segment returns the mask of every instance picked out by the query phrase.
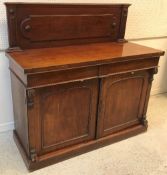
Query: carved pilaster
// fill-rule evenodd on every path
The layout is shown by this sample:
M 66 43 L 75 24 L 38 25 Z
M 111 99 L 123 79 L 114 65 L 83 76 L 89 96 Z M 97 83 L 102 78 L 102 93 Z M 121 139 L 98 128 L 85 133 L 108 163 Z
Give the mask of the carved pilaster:
M 33 107 L 34 103 L 35 90 L 33 89 L 29 89 L 31 90 L 27 90 L 27 106 L 29 107 Z
M 153 74 L 157 74 L 158 72 L 158 67 L 155 67 L 153 70 Z
M 124 43 L 129 42 L 125 39 L 118 39 L 117 42 L 120 43 Z
M 141 124 L 145 126 L 147 129 L 148 125 L 148 122 L 146 118 L 146 115 L 144 115 L 140 120 Z
M 151 74 L 149 78 L 149 83 L 151 84 L 154 79 L 153 76 L 153 74 Z
M 6 48 L 6 53 L 18 52 L 22 52 L 23 50 L 19 47 L 11 47 L 7 49 Z
M 122 7 L 121 19 L 120 23 L 119 36 L 117 42 L 122 42 L 120 43 L 128 42 L 124 39 L 126 24 L 128 12 L 128 9 L 129 5 L 125 6 Z
M 11 30 L 8 30 L 9 42 L 9 44 L 10 48 L 17 47 L 17 43 L 16 28 L 17 23 L 16 25 L 17 21 L 16 20 L 16 15 L 17 11 L 16 10 L 16 6 L 12 4 L 9 4 L 7 7 L 7 11 L 8 25 L 8 29 L 9 29 Z
M 153 77 L 155 76 L 153 75 L 158 73 L 158 67 L 156 67 L 152 69 L 151 70 L 150 72 L 149 83 L 153 83 L 151 82 L 155 79 Z
M 32 162 L 36 162 L 37 160 L 37 154 L 35 149 L 31 149 L 30 152 L 30 157 Z

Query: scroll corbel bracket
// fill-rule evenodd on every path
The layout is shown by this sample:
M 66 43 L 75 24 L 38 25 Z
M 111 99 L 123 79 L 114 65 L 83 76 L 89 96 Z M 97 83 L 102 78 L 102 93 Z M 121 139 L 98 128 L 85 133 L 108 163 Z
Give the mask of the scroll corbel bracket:
M 155 67 L 151 69 L 150 71 L 151 75 L 152 73 L 153 75 L 158 73 L 158 67 Z
M 129 41 L 125 39 L 118 39 L 117 42 L 120 43 L 127 43 Z
M 23 50 L 19 47 L 11 47 L 7 49 L 6 48 L 6 53 L 18 52 L 22 52 Z
M 119 33 L 117 41 L 119 43 L 125 43 L 128 41 L 124 39 L 125 34 L 126 22 L 128 13 L 128 9 L 129 5 L 125 5 L 127 6 L 123 6 L 122 9 L 120 22 Z
M 148 128 L 148 122 L 145 115 L 140 119 L 141 124 L 147 128 Z
M 31 89 L 27 91 L 27 106 L 29 107 L 33 107 L 34 103 L 35 90 L 33 89 Z
M 153 73 L 149 78 L 149 83 L 152 83 L 153 79 L 154 81 L 153 75 Z
M 153 70 L 153 74 L 157 74 L 158 72 L 158 67 L 155 67 Z
M 37 154 L 35 149 L 31 149 L 30 152 L 30 157 L 32 162 L 36 162 L 37 160 Z
M 154 67 L 156 68 L 151 69 L 149 80 L 149 81 L 151 84 L 154 79 L 153 76 L 155 76 L 153 75 L 158 73 L 158 67 Z
M 22 21 L 20 25 L 20 29 L 22 36 L 26 39 L 30 39 L 30 38 L 31 24 L 30 26 L 31 17 L 27 17 L 29 18 L 26 18 Z

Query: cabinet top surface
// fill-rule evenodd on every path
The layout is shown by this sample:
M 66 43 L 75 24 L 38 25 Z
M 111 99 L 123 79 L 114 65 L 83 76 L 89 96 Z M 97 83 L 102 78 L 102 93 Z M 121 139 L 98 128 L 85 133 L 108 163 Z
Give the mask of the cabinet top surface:
M 164 52 L 156 49 L 151 48 L 128 42 L 126 43 L 104 42 L 106 43 L 95 43 L 91 44 L 77 45 L 58 47 L 51 48 L 33 49 L 29 49 L 21 51 L 15 52 L 7 53 L 7 55 L 11 61 L 21 68 L 25 73 L 32 73 L 44 71 L 58 70 L 79 67 L 84 66 L 88 66 L 100 64 L 105 64 L 107 63 L 123 61 L 137 59 L 141 59 L 151 57 L 158 57 L 164 54 Z

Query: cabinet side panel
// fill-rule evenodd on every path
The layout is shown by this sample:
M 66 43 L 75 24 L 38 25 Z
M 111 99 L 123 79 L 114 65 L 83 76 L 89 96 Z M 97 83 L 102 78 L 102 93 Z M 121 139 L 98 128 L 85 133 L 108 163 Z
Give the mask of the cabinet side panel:
M 26 94 L 26 90 L 23 84 L 17 79 L 15 75 L 11 72 L 11 78 L 12 90 L 13 106 L 14 114 L 15 130 L 21 144 L 27 154 L 29 153 L 28 134 L 28 129 L 27 112 L 27 106 L 25 100 Z

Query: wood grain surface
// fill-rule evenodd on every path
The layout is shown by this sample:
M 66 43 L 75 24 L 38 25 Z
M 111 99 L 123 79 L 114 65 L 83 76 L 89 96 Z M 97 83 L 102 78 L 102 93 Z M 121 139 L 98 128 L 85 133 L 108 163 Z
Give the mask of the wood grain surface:
M 7 53 L 8 57 L 20 67 L 21 67 L 22 71 L 26 73 L 38 72 L 42 71 L 57 70 L 77 67 L 93 65 L 121 61 L 129 60 L 139 58 L 139 59 L 152 57 L 156 57 L 160 56 L 164 54 L 164 52 L 159 50 L 147 47 L 132 43 L 122 43 L 106 42 L 104 43 L 98 43 L 79 45 L 68 46 L 60 47 L 48 48 L 36 49 L 32 49 L 24 50 L 20 52 L 15 52 Z

